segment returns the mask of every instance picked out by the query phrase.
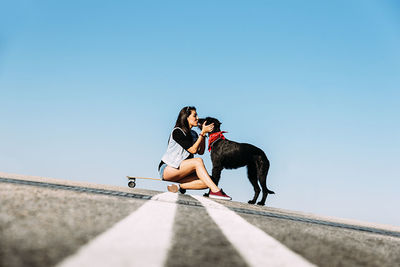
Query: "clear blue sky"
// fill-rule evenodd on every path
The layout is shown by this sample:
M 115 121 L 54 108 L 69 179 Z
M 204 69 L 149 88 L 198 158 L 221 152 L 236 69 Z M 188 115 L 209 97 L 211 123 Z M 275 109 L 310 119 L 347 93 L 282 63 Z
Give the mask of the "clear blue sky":
M 268 206 L 373 222 L 400 225 L 400 214 L 396 211 L 400 202 L 400 123 L 400 5 L 398 1 L 111 1 L 17 1 L 0 1 L 0 171 L 126 186 L 126 175 L 157 177 L 157 167 L 180 108 L 187 105 L 195 105 L 200 116 L 214 116 L 221 120 L 228 139 L 255 144 L 265 151 L 272 163 L 267 185 L 278 194 L 268 197 Z M 248 201 L 254 193 L 243 169 L 223 172 L 220 186 L 237 201 Z M 139 182 L 138 187 L 165 191 L 166 184 L 155 182 Z M 209 170 L 211 166 L 208 152 L 203 157 Z

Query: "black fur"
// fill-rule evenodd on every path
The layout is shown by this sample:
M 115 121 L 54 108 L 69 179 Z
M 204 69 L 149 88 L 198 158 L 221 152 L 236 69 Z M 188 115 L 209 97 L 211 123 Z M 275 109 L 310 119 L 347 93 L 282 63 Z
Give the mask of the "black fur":
M 244 143 L 239 143 L 225 139 L 226 140 L 220 139 L 213 143 L 211 153 L 211 158 L 213 166 L 212 173 L 212 178 L 215 184 L 218 185 L 221 175 L 222 169 L 235 169 L 241 167 L 247 166 L 248 174 L 248 178 L 254 189 L 254 195 L 253 199 L 248 201 L 249 204 L 255 204 L 261 190 L 258 184 L 259 181 L 262 189 L 262 199 L 256 204 L 260 205 L 264 205 L 268 194 L 274 194 L 274 192 L 268 189 L 266 185 L 266 180 L 270 165 L 268 158 L 262 150 L 253 145 Z M 201 129 L 203 122 L 207 120 L 206 125 L 214 123 L 214 130 L 210 133 L 219 132 L 221 123 L 216 118 L 208 117 L 204 119 L 199 119 L 199 126 Z

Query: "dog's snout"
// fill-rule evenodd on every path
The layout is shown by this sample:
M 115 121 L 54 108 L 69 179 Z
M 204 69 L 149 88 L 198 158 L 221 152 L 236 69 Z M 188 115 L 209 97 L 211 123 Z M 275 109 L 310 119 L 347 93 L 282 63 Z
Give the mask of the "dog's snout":
M 205 120 L 206 119 L 201 118 L 199 119 L 198 120 L 198 126 L 201 130 L 202 128 L 202 126 Z

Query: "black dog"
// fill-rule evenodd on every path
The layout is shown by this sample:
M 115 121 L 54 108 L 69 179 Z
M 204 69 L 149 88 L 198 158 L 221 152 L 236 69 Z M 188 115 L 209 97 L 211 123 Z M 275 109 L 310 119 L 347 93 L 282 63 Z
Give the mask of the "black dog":
M 259 180 L 263 193 L 261 201 L 256 204 L 260 205 L 264 205 L 268 194 L 274 194 L 274 192 L 268 189 L 266 185 L 266 180 L 270 165 L 268 158 L 262 150 L 250 144 L 243 143 L 239 143 L 225 139 L 220 129 L 221 122 L 214 118 L 208 117 L 204 119 L 199 119 L 199 127 L 201 128 L 205 120 L 207 125 L 214 123 L 214 127 L 213 131 L 209 133 L 209 148 L 211 154 L 211 158 L 213 166 L 212 173 L 212 178 L 215 184 L 218 185 L 221 175 L 222 169 L 235 169 L 240 167 L 247 166 L 248 174 L 248 178 L 254 189 L 254 198 L 247 203 L 251 204 L 255 204 L 261 190 L 258 184 Z

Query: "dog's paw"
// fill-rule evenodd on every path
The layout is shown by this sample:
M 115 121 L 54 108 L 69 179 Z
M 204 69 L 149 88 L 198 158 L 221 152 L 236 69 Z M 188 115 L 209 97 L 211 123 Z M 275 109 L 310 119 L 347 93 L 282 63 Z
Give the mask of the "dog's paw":
M 255 204 L 257 202 L 253 200 L 249 200 L 248 203 L 249 204 Z
M 265 203 L 260 201 L 260 202 L 257 203 L 257 205 L 264 206 L 265 204 Z

